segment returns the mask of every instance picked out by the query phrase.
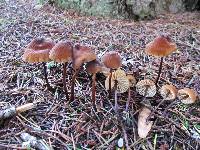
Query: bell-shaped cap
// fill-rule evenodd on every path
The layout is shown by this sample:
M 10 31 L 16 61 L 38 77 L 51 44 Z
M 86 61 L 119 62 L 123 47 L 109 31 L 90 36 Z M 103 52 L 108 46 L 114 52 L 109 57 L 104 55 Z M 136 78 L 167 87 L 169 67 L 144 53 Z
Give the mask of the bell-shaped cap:
M 50 59 L 55 61 L 56 62 L 67 62 L 71 59 L 72 55 L 73 47 L 71 43 L 66 41 L 62 41 L 58 43 L 51 49 L 51 50 L 49 54 L 49 57 Z
M 96 55 L 95 53 L 90 47 L 77 44 L 74 46 L 73 53 L 74 69 L 76 69 L 80 68 L 80 67 L 83 63 L 92 61 L 96 59 Z
M 119 53 L 118 53 L 114 51 L 110 51 L 110 52 L 105 53 L 103 57 L 102 56 L 102 61 L 104 65 L 108 68 L 116 69 L 120 67 L 122 63 L 121 61 L 121 57 L 120 57 Z
M 38 38 L 34 39 L 30 42 L 25 50 L 24 55 L 23 53 L 22 59 L 26 62 L 32 63 L 43 62 L 48 62 L 49 60 L 49 53 L 50 51 L 53 47 L 55 45 L 53 41 L 49 40 L 46 40 L 42 38 Z
M 161 57 L 163 57 L 167 56 L 176 50 L 177 48 L 176 44 L 171 41 L 170 38 L 162 35 L 157 37 L 153 40 L 153 41 L 146 45 L 146 47 L 145 52 L 149 55 Z

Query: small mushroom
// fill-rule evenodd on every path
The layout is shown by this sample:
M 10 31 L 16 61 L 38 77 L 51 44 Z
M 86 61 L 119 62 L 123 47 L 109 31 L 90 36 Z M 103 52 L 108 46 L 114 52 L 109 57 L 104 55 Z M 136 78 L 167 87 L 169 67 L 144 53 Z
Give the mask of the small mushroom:
M 106 90 L 109 90 L 109 82 L 111 77 L 111 90 L 114 86 L 115 94 L 115 107 L 116 111 L 118 109 L 117 98 L 117 92 L 122 93 L 123 93 L 127 91 L 129 87 L 129 81 L 127 77 L 126 78 L 126 73 L 122 70 L 120 69 L 118 69 L 115 71 L 106 78 L 105 83 Z M 112 77 L 109 76 L 113 75 L 112 76 Z
M 138 134 L 140 138 L 146 138 L 146 137 L 151 129 L 151 128 L 153 124 L 153 123 L 152 121 L 148 121 L 147 119 L 151 113 L 151 110 L 146 107 L 143 107 L 139 113 L 138 118 Z
M 52 90 L 52 88 L 49 83 L 48 80 L 47 75 L 47 71 L 46 62 L 50 61 L 49 60 L 49 53 L 50 51 L 53 47 L 55 45 L 53 41 L 42 38 L 35 38 L 37 39 L 33 39 L 28 45 L 26 49 L 25 47 L 25 51 L 22 57 L 22 59 L 26 62 L 31 63 L 35 63 L 42 62 L 44 70 L 44 74 L 48 90 Z
M 101 72 L 102 68 L 102 66 L 99 61 L 95 60 L 91 61 L 86 64 L 86 68 L 87 72 L 93 74 L 92 79 L 92 100 L 93 106 L 96 112 L 96 103 L 95 105 L 96 101 L 96 87 L 95 83 L 96 77 L 96 73 Z
M 147 79 L 139 81 L 136 85 L 136 91 L 141 95 L 145 97 L 153 97 L 156 93 L 156 87 L 155 83 L 151 80 L 150 79 Z
M 70 100 L 73 101 L 74 99 L 74 87 L 76 76 L 77 75 L 82 64 L 88 62 L 92 61 L 96 59 L 96 55 L 92 49 L 87 46 L 79 45 L 81 44 L 76 44 L 73 49 L 72 58 L 72 60 L 74 71 L 72 79 L 71 90 L 71 95 Z
M 162 68 L 163 61 L 163 57 L 167 56 L 176 50 L 177 48 L 176 44 L 171 41 L 171 39 L 167 36 L 162 35 L 157 37 L 153 40 L 153 41 L 146 45 L 146 47 L 145 52 L 149 55 L 155 56 L 157 57 L 161 57 L 160 65 L 158 75 L 155 83 L 157 86 L 157 84 L 159 80 Z
M 66 69 L 67 63 L 72 57 L 72 53 L 73 47 L 71 43 L 66 41 L 62 41 L 58 43 L 52 48 L 52 50 L 50 52 L 49 57 L 56 62 L 61 63 L 63 63 L 63 86 L 67 101 L 68 100 L 69 100 L 68 92 L 66 84 Z
M 165 85 L 161 87 L 160 92 L 160 93 L 164 100 L 173 100 L 177 97 L 177 93 L 178 91 L 175 86 L 171 85 Z
M 112 70 L 115 69 L 119 68 L 121 65 L 122 64 L 120 55 L 118 55 L 120 54 L 114 51 L 112 51 L 110 52 L 105 53 L 103 57 L 102 56 L 102 61 L 104 65 L 108 68 L 110 68 L 109 84 L 109 98 L 111 98 L 111 84 Z
M 130 83 L 129 85 L 129 81 L 127 77 L 126 78 L 126 73 L 122 70 L 120 69 L 118 69 L 112 73 L 111 82 L 111 88 L 112 90 L 115 86 L 115 80 L 117 83 L 117 89 L 116 87 L 117 92 L 122 93 L 126 92 L 128 90 Z M 106 90 L 109 90 L 109 81 L 111 74 L 106 78 L 105 82 L 105 86 Z
M 178 91 L 178 98 L 182 103 L 186 104 L 190 104 L 195 103 L 195 102 L 197 99 L 197 94 L 193 89 L 187 88 L 185 88 Z

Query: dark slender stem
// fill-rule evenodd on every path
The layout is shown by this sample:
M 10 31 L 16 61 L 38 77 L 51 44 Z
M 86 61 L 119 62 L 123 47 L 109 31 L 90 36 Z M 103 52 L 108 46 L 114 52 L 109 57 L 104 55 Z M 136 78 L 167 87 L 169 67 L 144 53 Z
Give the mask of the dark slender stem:
M 117 81 L 115 79 L 115 86 L 114 84 L 115 92 L 115 109 L 118 113 L 118 106 L 117 93 Z
M 92 79 L 92 101 L 94 110 L 97 111 L 96 104 L 96 83 L 95 85 L 96 81 L 95 82 L 96 78 L 96 74 L 97 73 L 93 74 Z
M 75 70 L 73 76 L 72 75 L 71 88 L 71 93 L 70 102 L 74 101 L 74 89 L 76 76 L 78 72 L 78 70 Z
M 157 87 L 157 85 L 161 74 L 163 61 L 163 57 L 161 57 L 161 59 L 159 69 L 158 75 L 155 83 Z
M 111 83 L 112 73 L 112 69 L 110 67 L 110 71 L 109 82 L 109 98 L 111 98 Z
M 156 107 L 150 114 L 147 118 L 147 122 L 149 120 L 151 116 L 155 114 L 155 112 L 160 106 L 162 104 L 166 101 L 166 99 L 162 99 Z M 168 97 L 170 93 L 170 91 L 168 91 L 166 95 L 166 97 Z
M 69 97 L 67 88 L 66 83 L 66 71 L 67 63 L 64 63 L 63 66 L 63 88 L 66 96 L 67 102 L 69 99 Z
M 131 96 L 131 91 L 129 86 L 128 93 L 128 99 L 126 103 L 126 107 L 125 111 L 128 112 L 128 110 L 130 102 Z
M 47 75 L 49 74 L 47 74 L 47 70 L 46 63 L 44 62 L 42 62 L 44 75 L 47 86 L 48 89 L 51 90 L 52 90 L 52 88 L 49 83 Z

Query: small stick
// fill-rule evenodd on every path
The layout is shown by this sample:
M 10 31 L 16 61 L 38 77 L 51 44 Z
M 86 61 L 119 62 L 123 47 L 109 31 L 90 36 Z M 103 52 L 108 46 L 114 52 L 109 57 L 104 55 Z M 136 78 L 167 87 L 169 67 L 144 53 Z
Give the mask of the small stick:
M 26 104 L 21 106 L 15 107 L 14 106 L 1 111 L 0 112 L 0 120 L 6 119 L 14 116 L 17 114 L 24 112 L 31 109 L 35 107 L 35 104 L 33 103 L 28 103 Z

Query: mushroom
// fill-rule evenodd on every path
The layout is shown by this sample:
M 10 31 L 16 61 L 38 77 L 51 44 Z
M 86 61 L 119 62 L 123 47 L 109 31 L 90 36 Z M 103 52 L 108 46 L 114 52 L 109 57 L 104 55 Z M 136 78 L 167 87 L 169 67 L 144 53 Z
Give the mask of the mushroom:
M 185 104 L 190 104 L 195 103 L 195 102 L 197 99 L 197 94 L 193 89 L 187 88 L 185 88 L 178 91 L 178 97 L 181 102 Z
M 109 90 L 109 82 L 111 77 L 111 89 L 114 88 L 115 92 L 115 109 L 118 109 L 117 98 L 117 92 L 122 93 L 126 92 L 128 90 L 129 86 L 129 81 L 127 77 L 126 78 L 126 74 L 125 71 L 121 70 L 122 69 L 118 69 L 115 71 L 106 78 L 105 83 L 106 90 Z M 112 76 L 112 77 L 109 76 L 113 75 Z
M 144 103 L 146 99 L 146 97 L 153 97 L 156 93 L 156 87 L 155 83 L 151 80 L 150 79 L 147 79 L 139 81 L 136 85 L 136 90 L 140 95 L 144 96 L 143 101 L 142 99 L 141 103 Z M 148 104 L 150 104 L 150 102 L 151 101 L 147 100 Z
M 157 37 L 153 40 L 153 41 L 146 45 L 146 49 L 145 51 L 148 55 L 152 55 L 157 57 L 161 57 L 161 59 L 159 69 L 158 75 L 155 83 L 157 86 L 157 84 L 159 80 L 162 68 L 163 61 L 163 57 L 167 56 L 176 50 L 177 48 L 176 44 L 172 42 L 170 38 L 167 36 L 162 35 Z
M 80 68 L 83 63 L 92 61 L 96 59 L 96 55 L 92 49 L 87 46 L 79 45 L 81 44 L 76 44 L 73 49 L 72 58 L 73 67 L 74 71 L 72 79 L 71 88 L 71 95 L 70 100 L 73 101 L 74 99 L 74 87 L 76 76 L 78 73 Z
M 95 60 L 91 61 L 86 64 L 86 69 L 88 73 L 93 74 L 92 79 L 92 101 L 94 110 L 96 111 L 96 103 L 95 105 L 96 101 L 96 89 L 95 85 L 96 87 L 95 83 L 96 77 L 96 73 L 100 72 L 102 70 L 102 66 L 99 61 Z
M 49 60 L 49 53 L 50 51 L 53 47 L 55 45 L 53 41 L 42 38 L 35 38 L 37 39 L 33 39 L 28 45 L 26 49 L 25 47 L 25 51 L 22 57 L 22 59 L 26 62 L 31 63 L 35 63 L 42 62 L 42 63 L 44 70 L 44 74 L 48 90 L 52 90 L 52 88 L 49 83 L 48 80 L 47 75 L 47 71 L 46 62 L 50 61 Z
M 72 52 L 73 48 L 71 43 L 66 41 L 62 41 L 58 43 L 52 48 L 52 49 L 49 54 L 49 58 L 55 61 L 55 62 L 62 63 L 63 63 L 63 86 L 67 101 L 68 100 L 69 100 L 68 92 L 66 84 L 66 70 L 67 62 L 71 59 L 72 55 Z
M 143 80 L 139 81 L 136 85 L 136 91 L 141 95 L 147 97 L 153 97 L 156 93 L 156 88 L 155 84 L 152 80 L 148 79 Z
M 110 52 L 105 53 L 103 57 L 102 56 L 102 61 L 104 65 L 108 68 L 110 68 L 109 84 L 109 98 L 111 98 L 111 84 L 112 70 L 115 69 L 119 68 L 121 65 L 122 64 L 120 55 L 118 55 L 120 54 L 114 51 L 112 51 Z
M 140 138 L 146 138 L 146 137 L 151 129 L 152 125 L 153 125 L 153 122 L 152 121 L 148 121 L 147 119 L 149 116 L 151 112 L 151 110 L 146 107 L 143 107 L 139 113 L 138 118 L 138 134 Z

